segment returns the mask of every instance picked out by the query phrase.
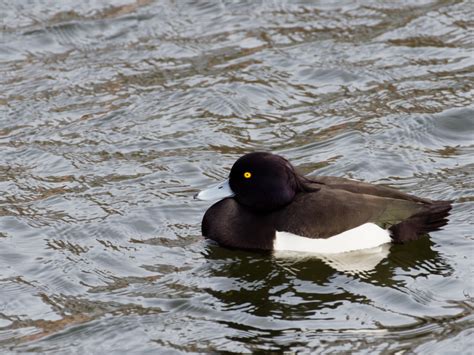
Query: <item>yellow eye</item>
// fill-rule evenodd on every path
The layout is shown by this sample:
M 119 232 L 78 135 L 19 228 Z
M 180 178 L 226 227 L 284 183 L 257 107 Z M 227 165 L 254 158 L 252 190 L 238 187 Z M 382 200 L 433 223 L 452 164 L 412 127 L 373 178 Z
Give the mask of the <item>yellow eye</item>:
M 246 172 L 243 174 L 244 178 L 248 179 L 251 178 L 252 174 L 250 172 Z

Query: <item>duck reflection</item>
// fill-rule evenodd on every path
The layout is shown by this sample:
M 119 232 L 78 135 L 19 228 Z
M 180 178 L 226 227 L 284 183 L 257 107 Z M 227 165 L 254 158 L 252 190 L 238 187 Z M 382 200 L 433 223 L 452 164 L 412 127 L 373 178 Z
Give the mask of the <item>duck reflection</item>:
M 228 249 L 209 243 L 204 252 L 207 262 L 209 285 L 206 291 L 220 301 L 220 308 L 233 309 L 245 309 L 247 314 L 262 316 L 271 315 L 280 319 L 302 319 L 318 311 L 318 320 L 323 315 L 322 310 L 336 309 L 343 303 L 371 304 L 371 293 L 366 293 L 363 288 L 375 286 L 374 292 L 384 292 L 380 287 L 387 287 L 397 292 L 404 289 L 406 280 L 401 275 L 414 278 L 433 274 L 446 276 L 453 272 L 451 268 L 437 251 L 434 243 L 426 237 L 404 245 L 388 245 L 364 252 L 328 255 L 318 255 L 274 254 L 266 252 L 254 252 Z

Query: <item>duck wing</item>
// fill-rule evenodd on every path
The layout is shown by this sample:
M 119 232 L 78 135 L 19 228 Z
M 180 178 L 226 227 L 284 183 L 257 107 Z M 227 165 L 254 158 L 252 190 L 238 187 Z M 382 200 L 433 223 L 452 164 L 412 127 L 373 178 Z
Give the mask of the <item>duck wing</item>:
M 359 181 L 344 178 L 327 176 L 310 177 L 309 179 L 313 184 L 326 186 L 331 189 L 335 189 L 347 191 L 357 194 L 361 194 L 405 200 L 415 202 L 429 204 L 433 202 L 432 200 L 411 195 L 383 185 L 377 185 Z

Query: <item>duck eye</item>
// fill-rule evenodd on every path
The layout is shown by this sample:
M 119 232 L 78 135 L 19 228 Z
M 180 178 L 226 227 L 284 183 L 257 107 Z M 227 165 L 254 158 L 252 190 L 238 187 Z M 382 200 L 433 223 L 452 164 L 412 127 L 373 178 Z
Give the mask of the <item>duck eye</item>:
M 248 179 L 251 178 L 252 174 L 250 172 L 246 172 L 243 174 L 244 178 Z

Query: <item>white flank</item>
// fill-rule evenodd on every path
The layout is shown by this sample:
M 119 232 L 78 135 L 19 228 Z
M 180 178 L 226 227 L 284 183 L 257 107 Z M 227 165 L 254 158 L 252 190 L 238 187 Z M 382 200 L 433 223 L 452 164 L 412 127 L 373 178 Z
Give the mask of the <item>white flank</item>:
M 291 251 L 306 252 L 322 254 L 331 254 L 342 253 L 377 247 L 384 244 L 391 242 L 389 232 L 373 223 L 367 223 L 325 239 L 316 239 L 299 236 L 288 232 L 276 232 L 274 243 L 274 250 L 279 251 Z

